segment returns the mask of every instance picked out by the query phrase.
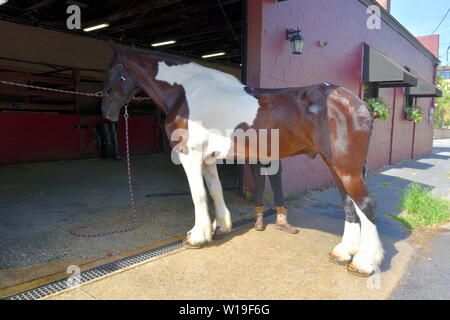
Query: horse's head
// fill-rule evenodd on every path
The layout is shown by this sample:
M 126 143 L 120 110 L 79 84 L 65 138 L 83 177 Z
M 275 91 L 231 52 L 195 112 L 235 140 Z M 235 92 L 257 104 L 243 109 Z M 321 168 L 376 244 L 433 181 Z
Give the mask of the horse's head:
M 104 95 L 102 103 L 102 108 L 103 116 L 109 120 L 113 121 L 117 121 L 119 117 L 121 108 L 130 101 L 136 92 L 136 86 L 131 74 L 126 70 L 125 63 L 125 56 L 128 52 L 122 49 L 118 50 L 113 46 L 114 53 L 109 68 L 103 91 Z

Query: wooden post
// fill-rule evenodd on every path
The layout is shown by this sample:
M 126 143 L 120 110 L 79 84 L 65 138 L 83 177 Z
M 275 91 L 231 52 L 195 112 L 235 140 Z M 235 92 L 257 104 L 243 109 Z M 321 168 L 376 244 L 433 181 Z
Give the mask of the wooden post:
M 82 123 L 80 113 L 80 105 L 79 98 L 76 94 L 74 97 L 75 113 L 78 118 L 78 128 L 77 128 L 79 136 L 80 142 L 79 141 L 80 149 L 80 156 L 84 156 L 86 152 L 85 153 L 84 138 L 82 128 Z M 79 92 L 80 79 L 80 70 L 76 68 L 72 68 L 72 69 L 73 91 L 78 92 Z

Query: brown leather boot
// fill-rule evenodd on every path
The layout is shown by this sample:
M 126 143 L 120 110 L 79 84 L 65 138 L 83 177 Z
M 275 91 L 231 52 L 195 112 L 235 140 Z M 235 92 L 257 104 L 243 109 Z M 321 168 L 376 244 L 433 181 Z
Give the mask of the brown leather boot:
M 276 207 L 276 211 L 277 217 L 276 221 L 275 228 L 279 230 L 283 230 L 287 232 L 292 234 L 296 234 L 299 233 L 299 230 L 288 223 L 287 218 L 287 208 L 283 206 L 281 207 Z
M 263 218 L 264 206 L 255 206 L 254 209 L 255 211 L 256 221 L 254 226 L 255 230 L 259 231 L 263 231 L 265 229 L 264 224 Z

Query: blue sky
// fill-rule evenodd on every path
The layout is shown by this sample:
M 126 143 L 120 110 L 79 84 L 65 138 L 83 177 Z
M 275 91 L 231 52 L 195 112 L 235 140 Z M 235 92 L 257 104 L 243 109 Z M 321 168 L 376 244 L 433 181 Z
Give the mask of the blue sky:
M 391 0 L 391 14 L 410 31 L 413 35 L 418 36 L 430 35 L 442 19 L 447 11 L 450 7 L 450 0 Z M 440 56 L 441 64 L 444 65 L 450 64 L 450 52 L 449 55 L 449 60 L 447 64 L 446 53 L 447 49 L 450 44 L 450 13 L 435 33 L 440 35 Z

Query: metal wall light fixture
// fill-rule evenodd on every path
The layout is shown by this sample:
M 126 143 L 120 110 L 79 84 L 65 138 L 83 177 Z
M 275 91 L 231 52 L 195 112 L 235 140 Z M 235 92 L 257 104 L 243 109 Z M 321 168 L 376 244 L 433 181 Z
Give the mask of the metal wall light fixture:
M 303 48 L 305 41 L 303 37 L 300 32 L 302 32 L 301 31 L 298 27 L 295 31 L 295 29 L 287 29 L 286 36 L 287 40 L 289 40 L 291 44 L 292 53 L 295 54 L 302 54 L 303 52 Z

